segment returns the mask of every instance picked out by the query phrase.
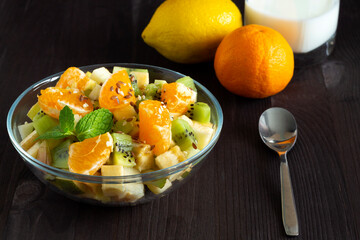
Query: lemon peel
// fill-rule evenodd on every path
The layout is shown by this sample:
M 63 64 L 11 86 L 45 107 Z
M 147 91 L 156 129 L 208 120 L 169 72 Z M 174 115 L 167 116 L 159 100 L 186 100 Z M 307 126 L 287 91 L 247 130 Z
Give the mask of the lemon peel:
M 240 11 L 232 1 L 228 0 L 167 0 L 158 7 L 147 26 L 142 33 L 142 37 L 145 43 L 154 48 L 162 55 L 170 60 L 180 63 L 195 63 L 209 61 L 213 59 L 217 48 L 223 38 L 229 33 L 242 26 L 242 20 Z

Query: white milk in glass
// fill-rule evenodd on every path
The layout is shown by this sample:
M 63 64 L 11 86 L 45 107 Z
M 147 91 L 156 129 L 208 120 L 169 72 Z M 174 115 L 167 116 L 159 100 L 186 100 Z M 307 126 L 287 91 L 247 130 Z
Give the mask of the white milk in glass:
M 256 24 L 270 27 L 280 32 L 287 40 L 295 53 L 307 53 L 319 47 L 325 43 L 335 35 L 337 26 L 339 11 L 339 0 L 246 0 L 245 5 L 245 24 Z

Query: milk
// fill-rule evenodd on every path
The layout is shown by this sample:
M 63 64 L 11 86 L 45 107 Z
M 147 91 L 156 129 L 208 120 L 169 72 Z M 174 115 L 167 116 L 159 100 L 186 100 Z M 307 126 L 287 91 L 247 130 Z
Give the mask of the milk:
M 245 5 L 245 24 L 256 24 L 270 27 L 280 32 L 289 43 L 295 53 L 307 53 L 317 48 L 326 42 L 335 34 L 337 26 L 339 11 L 339 0 L 246 0 Z

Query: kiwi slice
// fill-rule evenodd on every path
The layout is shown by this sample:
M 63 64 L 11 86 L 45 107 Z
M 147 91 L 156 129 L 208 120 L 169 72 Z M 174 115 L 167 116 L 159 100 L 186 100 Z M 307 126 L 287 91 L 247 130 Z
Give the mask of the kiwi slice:
M 112 133 L 111 135 L 113 139 L 114 145 L 114 151 L 117 152 L 121 151 L 128 152 L 132 150 L 132 140 L 131 136 L 126 134 L 120 133 Z
M 38 102 L 34 104 L 28 112 L 27 115 L 33 122 L 35 115 L 36 117 L 37 113 L 41 111 L 41 109 L 39 104 Z
M 206 123 L 210 122 L 211 112 L 211 110 L 208 104 L 201 102 L 197 102 L 193 104 L 191 104 L 189 105 L 188 110 L 186 113 L 186 117 L 187 116 L 191 119 L 202 123 Z
M 151 100 L 160 100 L 160 85 L 159 85 L 152 83 L 150 84 L 148 84 L 145 89 L 145 95 L 146 99 Z
M 154 84 L 156 85 L 161 89 L 164 84 L 168 82 L 165 80 L 154 80 Z
M 159 194 L 158 193 L 156 190 L 162 189 L 165 186 L 167 178 L 166 180 L 166 178 L 163 178 L 149 182 L 147 182 L 145 183 L 149 189 L 150 190 L 155 194 Z
M 136 166 L 135 158 L 133 156 L 131 152 L 120 151 L 120 152 L 115 151 L 113 154 L 113 162 L 111 162 L 115 165 L 121 165 L 124 167 L 132 167 Z
M 54 180 L 53 181 L 54 185 L 58 187 L 60 189 L 71 194 L 82 194 L 83 192 L 83 191 L 79 189 L 72 180 L 63 179 L 58 177 Z
M 142 95 L 142 93 L 138 86 L 137 80 L 135 76 L 132 74 L 129 75 L 129 76 L 133 90 L 134 90 L 134 93 L 136 97 L 140 95 Z
M 56 147 L 51 151 L 52 159 L 52 163 L 51 165 L 57 168 L 65 169 L 69 169 L 68 168 L 69 148 L 72 142 L 70 139 L 67 139 Z
M 34 118 L 33 125 L 36 131 L 39 135 L 41 135 L 57 126 L 59 124 L 57 120 L 47 115 L 43 115 L 38 117 L 35 116 Z M 42 114 L 41 112 L 38 113 Z
M 115 165 L 121 165 L 125 167 L 134 167 L 136 164 L 135 159 L 131 151 L 132 151 L 133 146 L 132 145 L 132 139 L 130 135 L 119 133 L 112 133 L 111 135 L 113 139 L 114 143 L 114 151 L 112 157 L 112 163 Z
M 182 119 L 176 119 L 172 121 L 171 127 L 172 137 L 175 142 L 180 148 L 183 151 L 187 150 L 191 148 L 197 149 L 197 141 L 193 130 L 189 123 Z
M 116 132 L 122 132 L 126 134 L 130 133 L 133 129 L 134 128 L 136 123 L 135 122 L 136 119 L 134 118 L 130 119 L 125 119 L 117 121 L 113 126 L 113 131 Z
M 195 86 L 194 82 L 192 78 L 188 76 L 185 76 L 185 77 L 178 79 L 176 82 L 184 84 L 185 86 L 193 90 L 193 91 L 197 92 L 197 90 Z
M 36 121 L 45 115 L 46 115 L 41 109 L 34 115 L 33 116 L 32 120 L 35 121 Z

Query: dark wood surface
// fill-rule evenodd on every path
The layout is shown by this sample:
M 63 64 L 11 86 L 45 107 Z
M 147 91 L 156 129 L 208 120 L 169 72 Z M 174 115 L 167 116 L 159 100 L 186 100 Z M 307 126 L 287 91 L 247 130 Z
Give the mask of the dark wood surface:
M 140 35 L 160 2 L 151 0 L 103 1 L 80 0 L 76 1 L 44 0 L 31 1 L 1 0 L 0 5 L 0 88 L 1 92 L 0 205 L 0 239 L 263 239 L 287 239 L 282 226 L 280 200 L 279 161 L 276 155 L 263 144 L 258 135 L 258 118 L 263 111 L 272 106 L 284 107 L 295 115 L 299 129 L 298 141 L 288 156 L 300 224 L 300 239 L 360 239 L 360 36 L 358 27 L 360 20 L 360 5 L 358 0 L 342 0 L 335 49 L 333 55 L 322 64 L 295 71 L 294 77 L 286 89 L 278 95 L 261 100 L 245 99 L 229 93 L 217 82 L 212 63 L 185 65 L 170 62 L 144 43 Z M 162 199 L 141 206 L 122 208 L 105 208 L 82 204 L 68 199 L 52 191 L 39 182 L 26 166 L 11 144 L 5 127 L 6 117 L 11 104 L 21 92 L 34 82 L 72 66 L 79 66 L 111 62 L 129 62 L 149 64 L 169 68 L 191 76 L 206 86 L 219 100 L 224 112 L 224 126 L 218 143 L 198 173 L 186 184 Z M 235 1 L 243 13 L 243 1 Z

